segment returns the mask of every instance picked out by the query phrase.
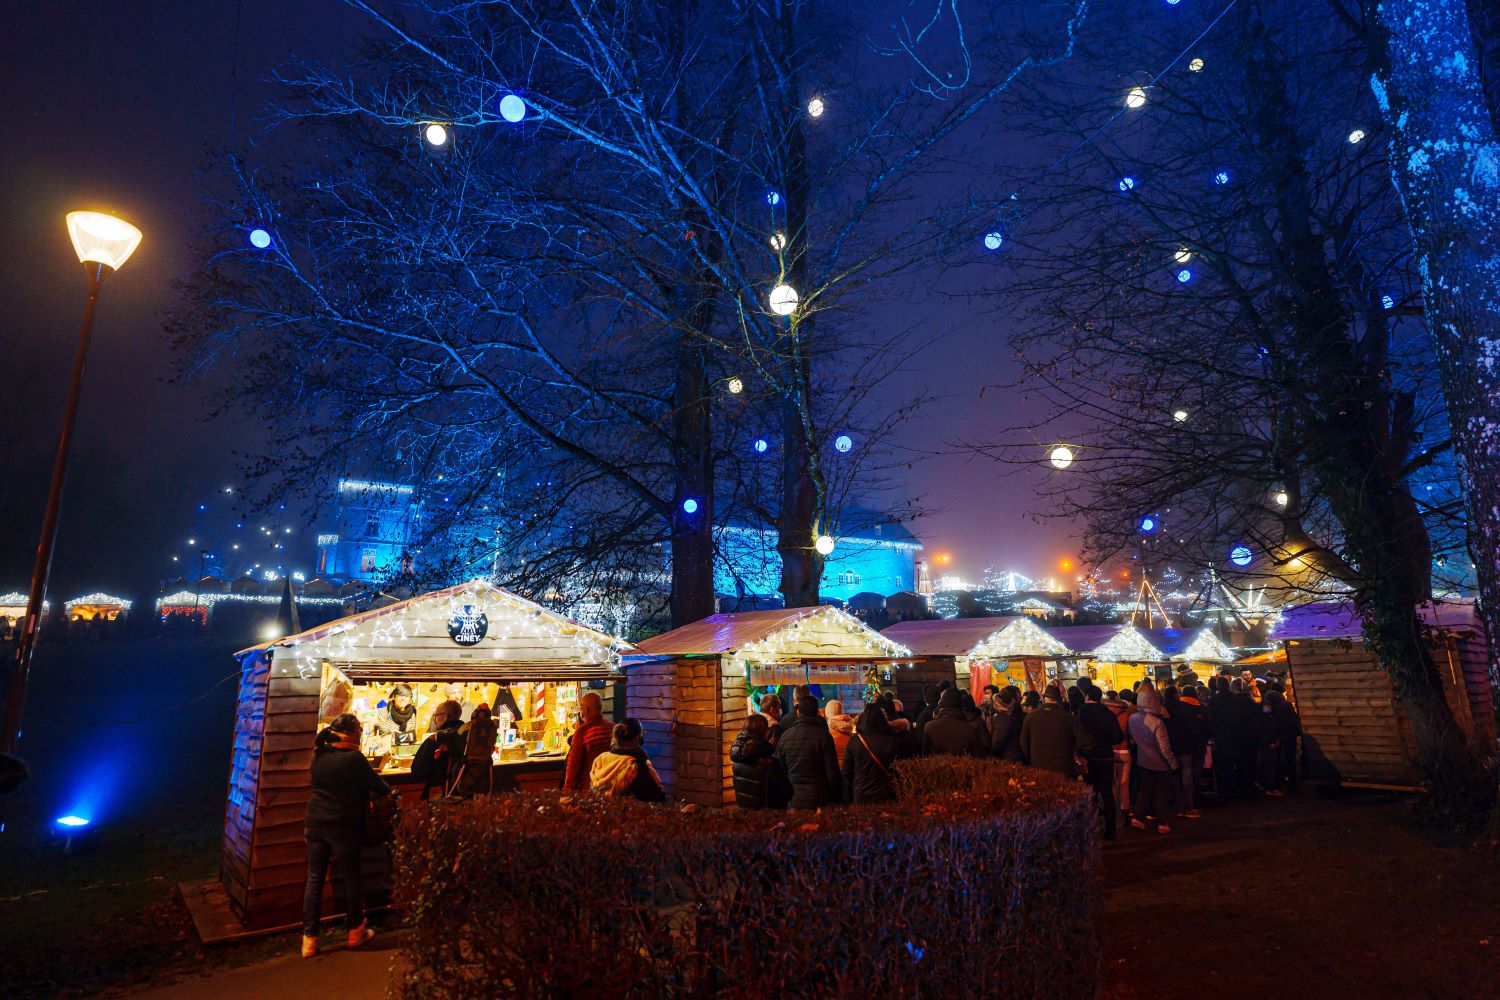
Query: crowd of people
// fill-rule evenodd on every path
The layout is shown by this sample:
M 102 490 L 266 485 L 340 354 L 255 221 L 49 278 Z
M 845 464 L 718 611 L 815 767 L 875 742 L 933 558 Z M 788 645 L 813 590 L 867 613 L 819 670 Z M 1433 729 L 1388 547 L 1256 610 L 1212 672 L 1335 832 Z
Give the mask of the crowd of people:
M 1039 692 L 987 685 L 980 702 L 948 681 L 925 689 L 922 707 L 913 714 L 889 692 L 865 705 L 857 718 L 845 713 L 839 700 L 819 704 L 808 685 L 794 688 L 790 714 L 777 693 L 764 694 L 730 749 L 735 803 L 745 809 L 813 809 L 837 803 L 877 803 L 896 796 L 892 768 L 903 757 L 936 754 L 991 756 L 1085 781 L 1095 793 L 1106 839 L 1114 839 L 1121 821 L 1136 829 L 1168 834 L 1175 818 L 1196 819 L 1200 794 L 1206 787 L 1219 796 L 1281 795 L 1296 782 L 1300 721 L 1280 682 L 1222 675 L 1202 684 L 1190 672 L 1165 685 L 1144 679 L 1125 691 L 1103 690 L 1086 676 L 1069 685 L 1054 681 Z

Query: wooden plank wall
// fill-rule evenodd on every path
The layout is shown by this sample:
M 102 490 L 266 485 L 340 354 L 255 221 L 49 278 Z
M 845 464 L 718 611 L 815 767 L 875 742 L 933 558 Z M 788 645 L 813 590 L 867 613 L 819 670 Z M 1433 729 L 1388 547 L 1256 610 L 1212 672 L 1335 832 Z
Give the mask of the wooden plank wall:
M 235 729 L 227 796 L 220 876 L 234 912 L 243 922 L 248 897 L 251 848 L 256 812 L 256 801 L 261 759 L 261 746 L 267 685 L 269 678 L 268 662 L 263 655 L 248 655 L 241 662 L 242 675 L 237 700 Z
M 677 659 L 643 661 L 629 668 L 626 690 L 627 713 L 642 724 L 645 748 L 664 785 L 669 796 L 676 797 L 676 754 L 673 739 L 673 718 L 675 710 L 675 681 Z
M 955 658 L 946 656 L 918 657 L 912 665 L 901 665 L 894 670 L 896 697 L 902 701 L 905 710 L 914 714 L 921 711 L 924 704 L 922 692 L 926 685 L 935 685 L 944 680 L 957 684 Z
M 682 657 L 666 660 L 645 661 L 630 668 L 628 683 L 628 713 L 641 722 L 647 751 L 670 797 L 677 801 L 719 806 L 725 801 L 727 750 L 724 715 L 729 695 L 720 675 L 719 657 Z M 738 719 L 744 723 L 742 679 L 735 694 L 741 704 Z
M 746 695 L 746 678 L 739 664 L 726 659 L 720 661 L 723 665 L 720 675 L 720 728 L 722 737 L 720 749 L 720 783 L 718 803 L 729 807 L 734 805 L 732 764 L 729 759 L 729 752 L 735 738 L 745 726 L 749 713 Z
M 1363 646 L 1332 640 L 1300 640 L 1288 645 L 1288 663 L 1304 734 L 1304 749 L 1310 774 L 1314 779 L 1420 786 L 1422 777 L 1412 762 L 1412 739 L 1408 723 L 1388 677 Z

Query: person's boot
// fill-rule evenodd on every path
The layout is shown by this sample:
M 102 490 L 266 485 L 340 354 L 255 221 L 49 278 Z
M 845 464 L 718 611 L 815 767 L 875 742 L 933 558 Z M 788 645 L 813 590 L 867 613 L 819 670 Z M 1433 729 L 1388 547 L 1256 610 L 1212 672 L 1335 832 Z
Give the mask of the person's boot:
M 301 941 L 301 957 L 306 958 L 314 957 L 318 954 L 319 946 L 319 939 L 317 935 L 309 935 L 303 934 Z
M 361 947 L 375 936 L 375 931 L 368 926 L 368 922 L 364 921 L 357 927 L 349 930 L 347 937 L 347 948 L 352 949 Z

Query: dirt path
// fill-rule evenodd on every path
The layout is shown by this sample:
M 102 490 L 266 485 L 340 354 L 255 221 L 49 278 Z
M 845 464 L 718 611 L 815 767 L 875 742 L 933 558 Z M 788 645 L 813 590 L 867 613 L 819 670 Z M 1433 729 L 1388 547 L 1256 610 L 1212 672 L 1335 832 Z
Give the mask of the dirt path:
M 1105 852 L 1105 996 L 1112 999 L 1185 997 L 1246 998 L 1439 997 L 1468 998 L 1500 995 L 1500 863 L 1493 851 L 1419 829 L 1398 799 L 1371 794 L 1328 800 L 1311 796 L 1235 803 L 1206 812 L 1203 820 L 1178 822 L 1169 836 L 1126 830 Z

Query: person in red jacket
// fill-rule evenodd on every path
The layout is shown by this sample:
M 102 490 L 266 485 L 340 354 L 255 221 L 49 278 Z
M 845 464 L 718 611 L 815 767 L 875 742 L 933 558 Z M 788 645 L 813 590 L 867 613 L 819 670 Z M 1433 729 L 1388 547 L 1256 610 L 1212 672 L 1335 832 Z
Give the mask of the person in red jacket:
M 595 692 L 586 692 L 580 699 L 582 721 L 570 740 L 562 789 L 580 791 L 590 788 L 590 772 L 596 758 L 610 747 L 614 725 L 603 718 L 601 697 Z

